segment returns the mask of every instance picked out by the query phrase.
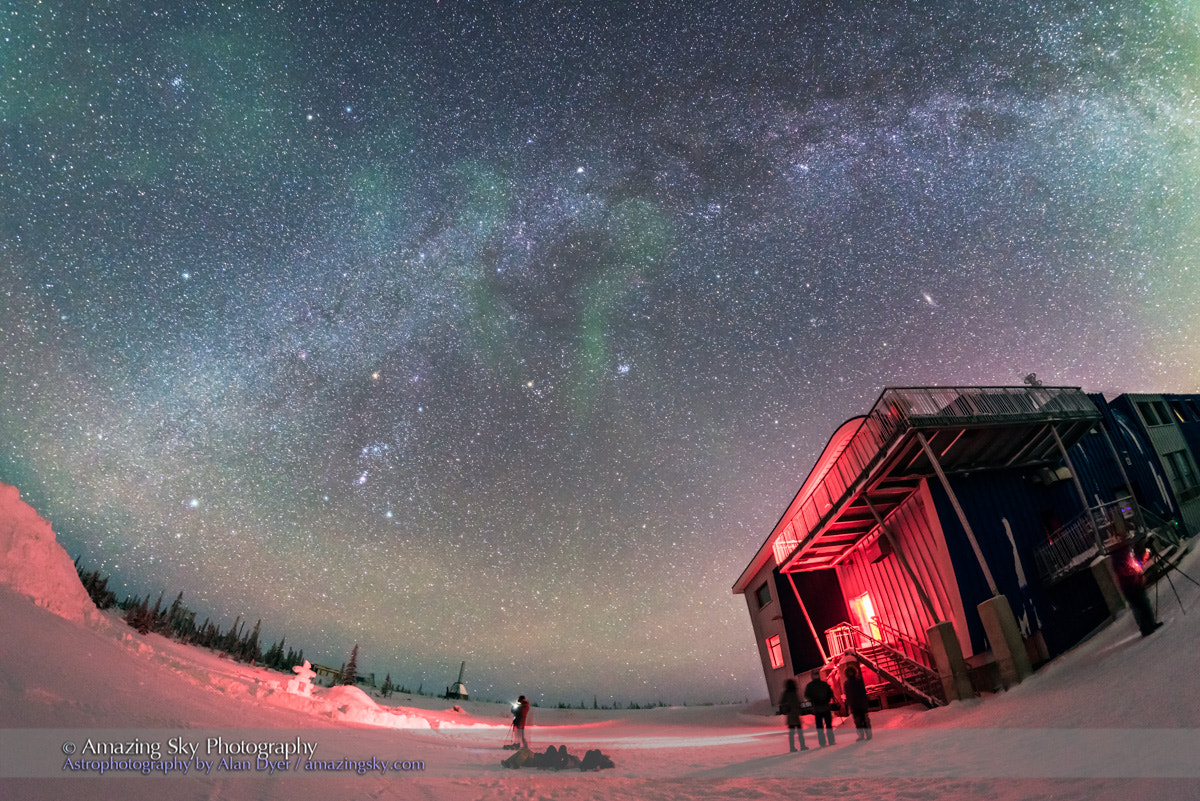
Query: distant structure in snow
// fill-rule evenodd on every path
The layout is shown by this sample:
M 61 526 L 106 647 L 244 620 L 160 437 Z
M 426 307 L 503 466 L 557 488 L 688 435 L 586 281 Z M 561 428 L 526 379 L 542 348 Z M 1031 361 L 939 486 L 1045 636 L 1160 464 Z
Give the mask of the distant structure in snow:
M 458 678 L 454 685 L 446 689 L 445 698 L 448 699 L 469 700 L 467 689 L 463 683 L 465 668 L 465 661 L 463 661 L 460 666 Z

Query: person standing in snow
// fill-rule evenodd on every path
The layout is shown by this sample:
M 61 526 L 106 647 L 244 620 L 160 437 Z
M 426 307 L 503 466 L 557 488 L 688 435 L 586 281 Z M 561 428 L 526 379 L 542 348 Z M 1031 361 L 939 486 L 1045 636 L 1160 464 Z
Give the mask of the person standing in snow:
M 820 676 L 820 669 L 811 671 L 811 680 L 806 687 L 804 693 L 806 699 L 812 704 L 819 746 L 834 745 L 835 741 L 832 726 L 832 707 L 834 696 L 832 689 Z
M 871 740 L 872 735 L 868 712 L 868 698 L 864 680 L 857 665 L 851 664 L 845 668 L 845 674 L 842 684 L 847 708 L 852 716 L 857 730 L 857 741 Z
M 785 683 L 785 689 L 780 700 L 779 713 L 785 715 L 788 728 L 789 746 L 791 752 L 809 750 L 804 741 L 801 718 L 801 709 L 802 703 L 799 695 L 797 682 L 793 679 L 788 679 Z M 799 749 L 797 749 L 795 740 L 798 735 L 799 741 Z
M 1126 539 L 1112 554 L 1112 563 L 1119 587 L 1129 606 L 1143 637 L 1149 635 L 1162 625 L 1156 619 L 1145 589 L 1145 578 L 1142 565 L 1134 553 L 1132 541 Z
M 517 733 L 522 748 L 529 748 L 525 733 L 525 726 L 527 721 L 529 710 L 529 703 L 524 695 L 521 695 L 513 708 L 513 726 Z

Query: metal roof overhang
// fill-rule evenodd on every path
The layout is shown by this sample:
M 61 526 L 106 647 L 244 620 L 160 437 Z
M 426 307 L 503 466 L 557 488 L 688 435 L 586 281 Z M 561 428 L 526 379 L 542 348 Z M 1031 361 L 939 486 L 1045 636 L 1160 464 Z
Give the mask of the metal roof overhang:
M 1085 435 L 1099 419 L 1099 412 L 1088 402 L 1090 408 L 1074 408 L 1057 413 L 1044 411 L 1010 414 L 989 421 L 985 416 L 965 416 L 958 412 L 910 416 L 907 425 L 829 509 L 780 566 L 782 572 L 801 572 L 834 567 L 877 527 L 876 512 L 883 521 L 919 487 L 922 479 L 936 473 L 917 434 L 924 436 L 943 471 L 948 474 L 1007 468 L 1025 468 L 1056 463 L 1063 458 L 1055 439 L 1055 431 L 1067 449 Z

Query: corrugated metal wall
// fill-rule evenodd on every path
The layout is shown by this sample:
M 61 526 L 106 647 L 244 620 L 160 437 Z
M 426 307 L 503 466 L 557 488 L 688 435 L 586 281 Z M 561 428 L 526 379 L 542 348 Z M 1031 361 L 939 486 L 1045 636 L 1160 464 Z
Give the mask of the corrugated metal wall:
M 941 529 L 927 514 L 928 494 L 923 487 L 894 511 L 885 522 L 909 565 L 933 606 L 937 620 L 924 605 L 909 576 L 894 553 L 873 564 L 868 557 L 870 546 L 879 529 L 837 568 L 845 598 L 852 599 L 869 592 L 877 616 L 885 623 L 919 642 L 926 642 L 925 631 L 939 620 L 954 622 L 957 629 L 962 623 L 962 603 L 945 553 L 946 549 Z

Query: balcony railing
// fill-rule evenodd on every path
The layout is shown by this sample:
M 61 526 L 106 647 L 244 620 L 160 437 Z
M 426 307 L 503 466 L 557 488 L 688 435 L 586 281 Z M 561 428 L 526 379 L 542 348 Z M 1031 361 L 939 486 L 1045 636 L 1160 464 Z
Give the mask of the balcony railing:
M 1086 419 L 1097 416 L 1096 408 L 1080 389 L 1056 387 L 916 387 L 886 389 L 861 423 L 841 453 L 831 461 L 793 518 L 772 544 L 776 562 L 782 566 L 807 535 L 822 526 L 830 514 L 887 453 L 890 446 L 909 428 L 976 422 L 1016 422 L 1028 419 Z

